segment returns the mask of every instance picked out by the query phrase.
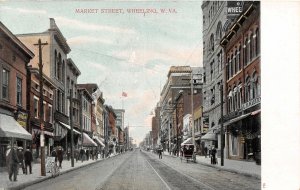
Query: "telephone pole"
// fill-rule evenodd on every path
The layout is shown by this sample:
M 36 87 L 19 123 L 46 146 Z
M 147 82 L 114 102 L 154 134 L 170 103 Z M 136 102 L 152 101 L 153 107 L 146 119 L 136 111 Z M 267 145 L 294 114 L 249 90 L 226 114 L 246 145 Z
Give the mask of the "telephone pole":
M 69 99 L 70 103 L 69 110 L 70 118 L 71 134 L 71 167 L 74 167 L 74 138 L 73 134 L 74 136 L 73 125 L 73 88 L 70 89 L 70 94 Z
M 38 45 L 39 51 L 39 64 L 38 62 L 39 68 L 39 74 L 40 78 L 39 83 L 39 93 L 40 97 L 39 108 L 40 112 L 39 112 L 40 130 L 41 128 L 40 138 L 41 156 L 41 176 L 46 176 L 45 163 L 45 156 L 44 135 L 44 120 L 43 115 L 44 117 L 44 112 L 43 99 L 44 101 L 43 94 L 43 72 L 42 53 L 42 45 L 48 45 L 48 43 L 41 43 L 41 39 L 39 39 L 38 42 L 38 44 L 34 44 L 34 45 Z

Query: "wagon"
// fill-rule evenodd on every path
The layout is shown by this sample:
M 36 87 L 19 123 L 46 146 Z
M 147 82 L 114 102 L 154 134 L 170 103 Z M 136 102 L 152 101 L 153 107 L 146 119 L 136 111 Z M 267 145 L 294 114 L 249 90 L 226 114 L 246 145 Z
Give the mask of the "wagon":
M 196 156 L 194 152 L 194 145 L 192 144 L 185 144 L 181 145 L 181 163 L 182 161 L 182 160 L 186 160 L 186 162 L 191 161 L 195 162 L 196 164 Z

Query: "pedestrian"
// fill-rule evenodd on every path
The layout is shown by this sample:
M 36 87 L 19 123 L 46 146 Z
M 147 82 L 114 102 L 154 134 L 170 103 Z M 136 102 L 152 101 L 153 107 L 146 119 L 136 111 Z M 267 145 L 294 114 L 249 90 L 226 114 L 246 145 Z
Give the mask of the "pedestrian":
M 162 159 L 162 153 L 163 149 L 160 145 L 158 149 L 159 159 Z
M 205 146 L 204 151 L 205 159 L 207 156 L 207 146 L 206 148 Z
M 211 164 L 215 165 L 216 163 L 216 150 L 214 146 L 211 151 Z
M 54 148 L 52 152 L 51 151 L 51 156 L 55 158 L 55 162 L 57 162 L 57 152 L 55 148 Z
M 86 156 L 87 162 L 89 159 L 89 152 L 90 152 L 88 148 L 86 151 Z
M 9 176 L 9 180 L 12 181 L 12 176 L 14 176 L 14 181 L 17 181 L 18 169 L 19 160 L 18 157 L 16 147 L 13 147 L 9 148 L 9 149 L 6 154 L 6 161 L 8 169 Z
M 59 167 L 62 168 L 63 154 L 63 150 L 61 146 L 59 146 L 57 152 L 57 159 L 59 162 Z
M 20 166 L 24 175 L 25 173 L 24 161 L 24 157 L 23 148 L 22 147 L 18 147 L 17 155 L 19 160 L 19 168 Z M 19 173 L 19 169 L 18 167 L 18 171 Z
M 29 171 L 31 175 L 32 173 L 32 167 L 31 162 L 33 161 L 33 157 L 31 151 L 30 152 L 29 148 L 28 146 L 24 154 L 25 168 L 25 173 L 28 174 L 27 166 L 28 168 L 29 166 Z
M 85 152 L 82 148 L 80 151 L 80 156 L 82 163 L 84 159 Z

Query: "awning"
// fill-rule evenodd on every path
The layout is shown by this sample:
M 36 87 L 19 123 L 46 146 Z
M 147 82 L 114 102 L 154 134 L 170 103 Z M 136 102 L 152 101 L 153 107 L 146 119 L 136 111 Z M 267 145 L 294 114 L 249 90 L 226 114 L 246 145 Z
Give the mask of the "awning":
M 210 132 L 201 137 L 201 140 L 211 140 L 212 141 L 217 140 L 216 135 L 215 133 Z
M 102 142 L 101 141 L 97 136 L 94 136 L 93 139 L 99 144 L 103 147 L 105 147 L 104 143 Z
M 0 137 L 10 137 L 22 139 L 28 140 L 32 140 L 32 135 L 25 130 L 13 117 L 8 115 L 2 114 L 0 114 Z
M 189 138 L 187 139 L 181 143 L 181 146 L 187 144 L 194 144 L 192 142 L 192 138 Z
M 246 113 L 248 114 L 245 114 L 230 120 L 224 123 L 224 126 L 227 126 L 238 121 L 243 119 L 249 116 L 250 115 L 252 114 L 250 113 Z
M 87 134 L 83 132 L 83 146 L 97 146 L 97 145 Z
M 68 125 L 62 122 L 59 122 L 62 126 L 68 128 L 66 129 L 71 130 L 71 126 Z M 74 132 L 80 135 L 81 133 L 73 128 L 73 132 Z

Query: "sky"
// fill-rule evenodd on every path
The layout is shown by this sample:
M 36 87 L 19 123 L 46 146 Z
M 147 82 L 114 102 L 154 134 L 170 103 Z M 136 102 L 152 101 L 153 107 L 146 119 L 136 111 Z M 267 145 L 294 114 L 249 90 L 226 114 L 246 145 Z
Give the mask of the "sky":
M 170 1 L 122 1 L 114 2 L 104 1 L 100 2 L 92 1 L 65 1 L 61 2 L 47 1 L 20 1 L 14 2 L 0 1 L 0 21 L 15 34 L 46 32 L 50 24 L 49 18 L 54 18 L 57 25 L 66 39 L 71 49 L 68 57 L 72 59 L 81 72 L 77 83 L 97 83 L 103 93 L 106 104 L 118 109 L 125 108 L 125 125 L 141 127 L 130 127 L 130 134 L 133 138 L 135 143 L 142 141 L 146 133 L 151 130 L 151 120 L 153 111 L 160 97 L 160 92 L 166 81 L 169 68 L 174 65 L 202 66 L 202 20 L 201 1 L 193 1 L 178 2 Z M 127 9 L 151 9 L 152 13 L 129 13 Z M 120 13 L 110 13 L 105 9 L 121 9 Z M 94 9 L 92 13 L 82 13 L 84 9 Z M 126 92 L 128 97 L 122 97 L 122 92 Z M 165 13 L 160 9 L 166 9 Z

